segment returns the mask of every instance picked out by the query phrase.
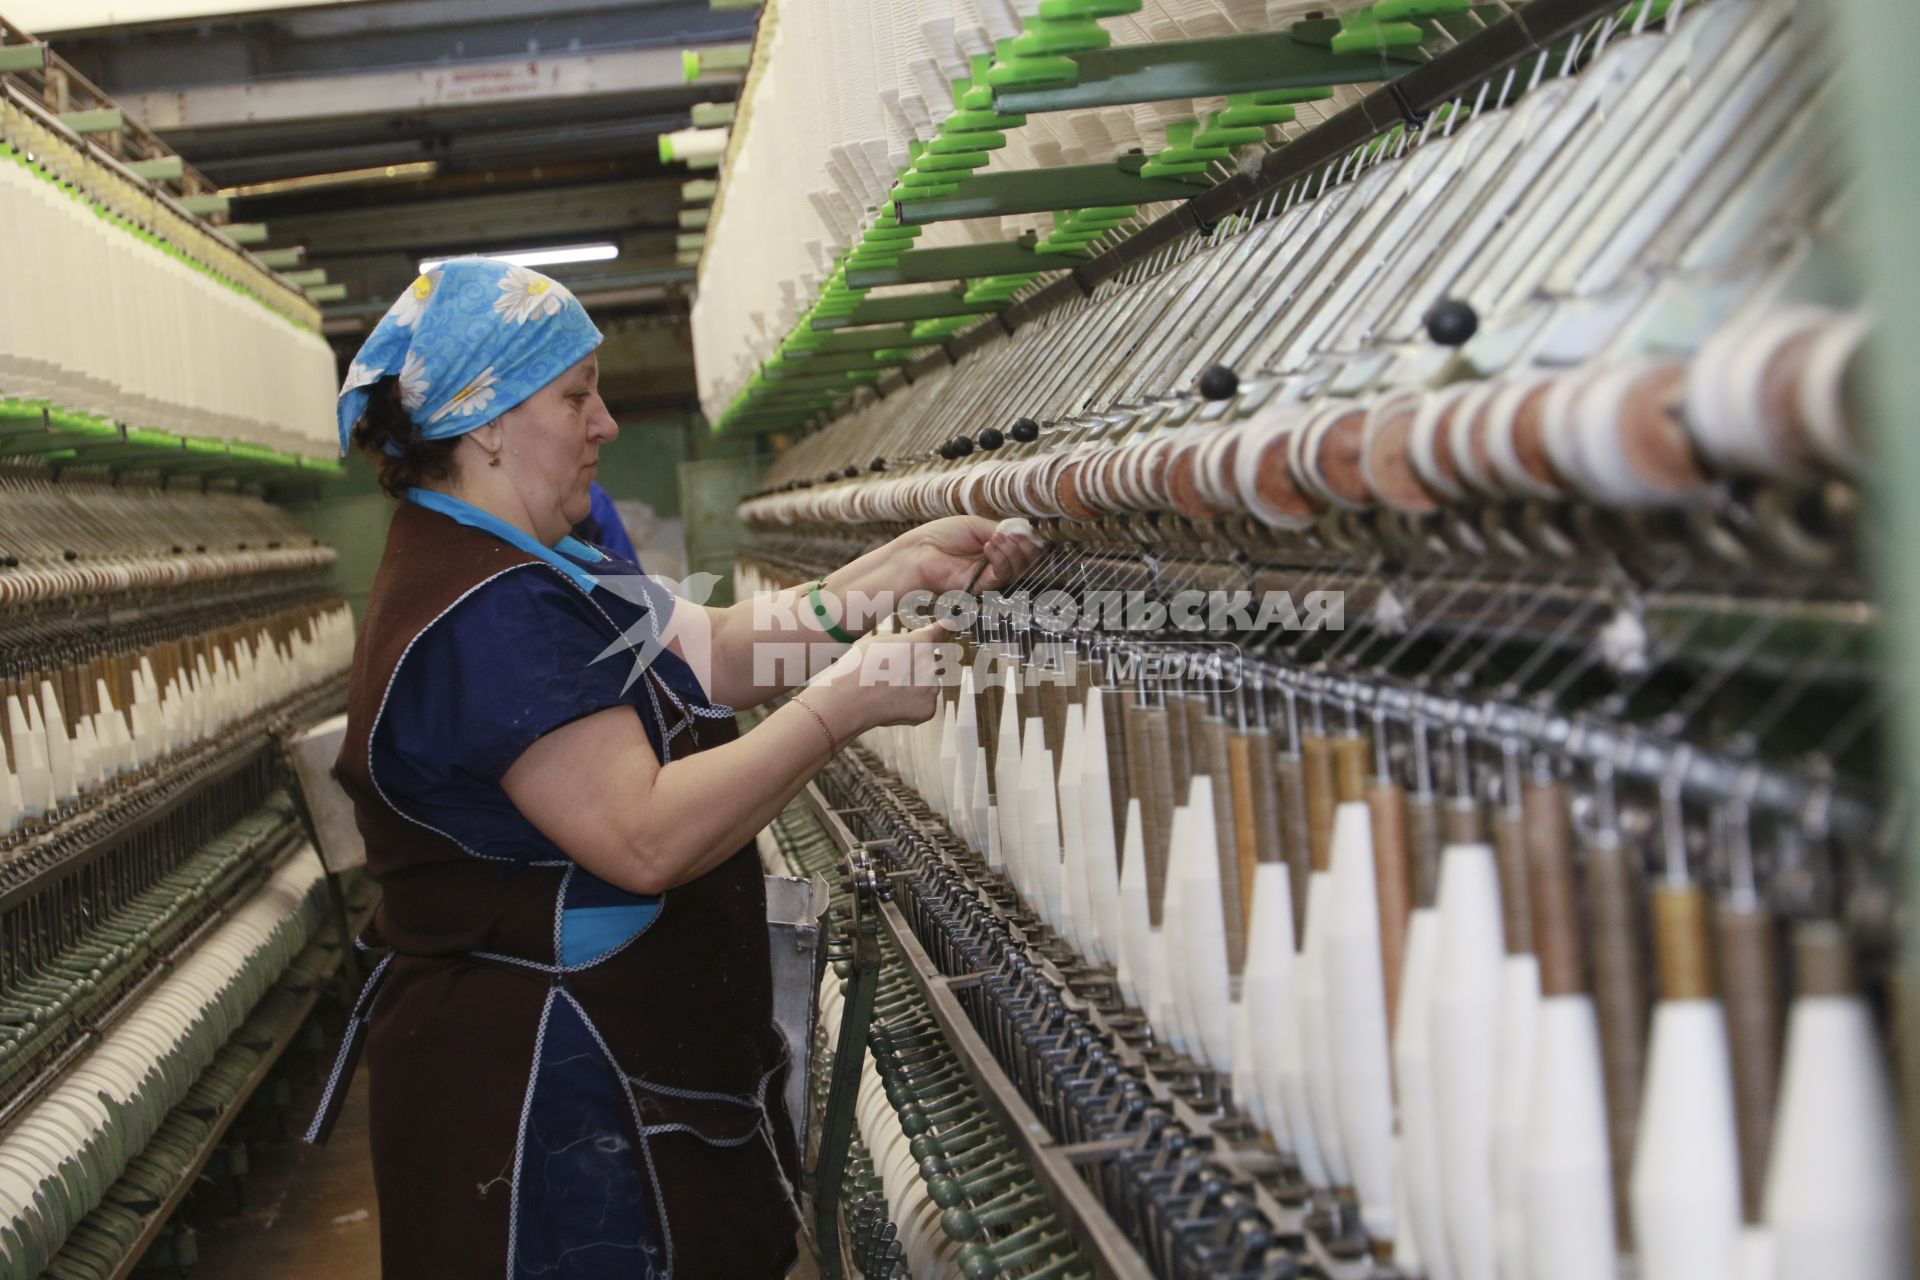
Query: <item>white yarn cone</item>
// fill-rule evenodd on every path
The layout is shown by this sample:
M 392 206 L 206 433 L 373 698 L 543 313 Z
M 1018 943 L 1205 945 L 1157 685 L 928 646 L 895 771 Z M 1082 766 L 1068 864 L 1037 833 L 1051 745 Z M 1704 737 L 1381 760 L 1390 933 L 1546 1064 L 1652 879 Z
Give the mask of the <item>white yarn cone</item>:
M 1521 1280 L 1527 1272 L 1527 1246 L 1525 1226 L 1527 1132 L 1530 1115 L 1529 1102 L 1534 1073 L 1535 1028 L 1540 998 L 1540 973 L 1538 959 L 1534 954 L 1510 954 L 1503 960 L 1498 1073 L 1496 1079 L 1494 1162 L 1496 1221 L 1503 1276 Z
M 1045 746 L 1042 725 L 1038 718 L 1028 720 L 1020 779 L 1020 808 L 1024 834 L 1023 854 L 1033 886 L 1029 901 L 1056 932 L 1063 931 L 1064 879 L 1051 754 Z
M 1317 1176 L 1307 1175 L 1317 1186 L 1325 1181 L 1324 1169 L 1309 1127 L 1304 1143 L 1293 1118 L 1295 1104 L 1289 1101 L 1287 1087 L 1288 1045 L 1295 1041 L 1292 985 L 1295 961 L 1289 868 L 1283 863 L 1261 863 L 1255 868 L 1253 905 L 1241 1002 L 1248 1011 L 1252 1068 L 1262 1099 L 1267 1125 L 1279 1149 L 1292 1152 L 1305 1175 L 1310 1163 Z M 1304 1094 L 1304 1080 L 1296 1070 L 1296 1083 Z
M 1236 1102 L 1256 1127 L 1262 1131 L 1273 1132 L 1255 1068 L 1250 1020 L 1243 989 L 1242 998 L 1232 1002 L 1229 1011 L 1232 1045 L 1232 1066 L 1231 1085 Z
M 1331 845 L 1331 884 L 1324 969 L 1333 1067 L 1342 1141 L 1360 1203 L 1363 1227 L 1371 1240 L 1390 1241 L 1396 1237 L 1393 1173 L 1393 1133 L 1394 1103 L 1380 936 L 1379 911 L 1370 816 L 1366 803 L 1349 802 L 1338 805 Z
M 14 767 L 20 792 L 23 816 L 31 817 L 46 813 L 52 806 L 52 781 L 46 758 L 44 737 L 33 730 L 31 720 L 18 695 L 9 695 L 7 703 L 10 736 L 14 752 Z
M 1431 1040 L 1431 1006 L 1439 937 L 1438 909 L 1427 907 L 1414 909 L 1409 917 L 1397 1024 L 1393 1038 L 1396 1088 L 1400 1121 L 1399 1164 L 1406 1187 L 1407 1223 L 1398 1238 L 1402 1245 L 1415 1237 L 1428 1280 L 1454 1280 L 1444 1223 L 1436 1133 L 1436 1111 Z
M 1430 1018 L 1438 1159 L 1441 1178 L 1441 1203 L 1455 1277 L 1459 1280 L 1496 1280 L 1497 1258 L 1492 1157 L 1502 967 L 1502 937 L 1497 875 L 1492 848 L 1484 844 L 1450 845 L 1443 851 L 1438 900 L 1439 930 Z
M 1912 1274 L 1900 1124 L 1883 1044 L 1865 1001 L 1852 995 L 1797 998 L 1790 1013 L 1776 1131 L 1763 1215 L 1771 1234 L 1778 1280 L 1901 1280 Z
M 18 823 L 23 814 L 23 807 L 19 784 L 10 765 L 4 747 L 0 745 L 0 833 L 9 830 Z
M 1424 1280 L 1429 1275 L 1417 1236 L 1407 1225 L 1411 1220 L 1411 1210 L 1408 1199 L 1409 1189 L 1398 1143 L 1396 1141 L 1394 1168 L 1396 1219 L 1402 1226 L 1395 1238 L 1393 1262 L 1397 1271 L 1409 1280 Z
M 981 759 L 976 704 L 976 692 L 970 666 L 962 671 L 960 693 L 955 712 L 954 731 L 957 778 L 955 794 L 960 827 L 967 842 L 977 853 L 980 849 L 980 839 L 976 824 L 978 813 L 976 805 L 976 774 L 980 768 Z
M 1641 1280 L 1736 1280 L 1741 1218 L 1738 1156 L 1727 1031 L 1722 1007 L 1717 1000 L 1660 1001 L 1654 1012 L 1643 1103 L 1630 1187 Z
M 1071 705 L 1067 708 L 1056 794 L 1060 829 L 1064 892 L 1063 931 L 1077 953 L 1089 959 L 1098 961 L 1082 833 L 1081 774 L 1083 719 L 1080 707 Z
M 1179 943 L 1183 956 L 1197 1050 L 1216 1071 L 1231 1071 L 1233 1063 L 1231 1028 L 1229 1017 L 1230 981 L 1224 924 L 1221 918 L 1222 889 L 1211 778 L 1196 774 L 1191 781 L 1188 803 L 1176 809 L 1173 824 L 1173 845 L 1186 851 L 1183 905 L 1184 922 Z
M 1181 1001 L 1177 998 L 1165 927 L 1149 929 L 1146 951 L 1147 961 L 1146 1003 L 1147 1016 L 1157 1035 L 1179 1052 L 1191 1056 L 1195 1050 L 1182 1015 Z M 1165 907 L 1170 911 L 1176 904 L 1177 891 L 1170 878 Z
M 1296 1004 L 1301 1020 L 1300 1035 L 1313 1122 L 1327 1172 L 1336 1186 L 1349 1187 L 1352 1177 L 1339 1120 L 1338 1086 L 1333 1065 L 1331 1022 L 1325 970 L 1332 893 L 1331 872 L 1314 871 L 1309 878 L 1304 943 L 1295 972 Z
M 1118 890 L 1119 928 L 1116 979 L 1127 1002 L 1136 1008 L 1147 1009 L 1151 925 L 1140 799 L 1129 798 L 1125 819 L 1125 845 Z
M 1119 861 L 1112 818 L 1111 788 L 1104 722 L 1104 693 L 1097 687 L 1088 692 L 1085 729 L 1082 741 L 1081 832 L 1086 852 L 1088 890 L 1100 961 L 1112 963 L 1118 962 L 1120 929 Z
M 54 802 L 58 805 L 73 799 L 78 793 L 78 781 L 72 740 L 68 733 L 60 703 L 51 682 L 44 680 L 40 683 L 38 702 L 40 711 L 38 728 L 44 733 Z
M 1005 865 L 999 849 L 997 814 L 988 796 L 987 771 L 984 748 L 975 752 L 976 761 L 972 776 L 972 839 L 975 852 L 986 858 L 991 869 L 1000 870 Z
M 1539 1002 L 1535 1025 L 1533 1071 L 1522 1175 L 1526 1280 L 1615 1280 L 1619 1272 L 1600 1041 L 1594 1002 L 1589 995 L 1558 995 Z
M 1033 902 L 1024 855 L 1022 817 L 1019 802 L 1019 784 L 1021 772 L 1020 743 L 1020 719 L 1017 706 L 1016 679 L 1010 665 L 1005 675 L 994 767 L 996 804 L 1001 857 L 1015 886 L 1029 902 Z

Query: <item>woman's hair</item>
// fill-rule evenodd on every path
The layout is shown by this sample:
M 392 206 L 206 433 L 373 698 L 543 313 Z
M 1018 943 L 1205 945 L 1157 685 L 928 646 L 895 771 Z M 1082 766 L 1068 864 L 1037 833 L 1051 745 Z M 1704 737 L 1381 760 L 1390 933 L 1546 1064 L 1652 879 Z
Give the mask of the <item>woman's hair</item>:
M 398 378 L 391 376 L 382 377 L 371 388 L 366 411 L 351 433 L 352 444 L 366 453 L 377 468 L 379 485 L 389 496 L 396 497 L 428 480 L 444 480 L 451 475 L 453 458 L 460 437 L 429 441 L 420 437 L 401 403 Z

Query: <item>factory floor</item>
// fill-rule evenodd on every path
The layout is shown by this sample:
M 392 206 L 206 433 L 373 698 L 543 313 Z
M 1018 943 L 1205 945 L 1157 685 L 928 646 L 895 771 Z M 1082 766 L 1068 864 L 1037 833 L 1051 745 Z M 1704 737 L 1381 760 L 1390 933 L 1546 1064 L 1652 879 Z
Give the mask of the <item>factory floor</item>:
M 367 1072 L 357 1073 L 328 1145 L 315 1148 L 295 1138 L 251 1149 L 245 1203 L 237 1215 L 196 1219 L 199 1260 L 191 1271 L 194 1280 L 380 1280 L 377 1207 L 368 1148 Z M 317 1099 L 317 1086 L 310 1097 L 297 1097 L 290 1113 L 304 1123 Z M 803 1257 L 790 1280 L 818 1280 L 811 1257 Z
M 296 1138 L 250 1149 L 251 1168 L 245 1182 L 245 1202 L 238 1215 L 197 1220 L 199 1260 L 191 1272 L 195 1280 L 379 1280 L 378 1215 L 367 1137 L 367 1072 L 358 1072 L 328 1145 L 315 1148 Z M 303 1124 L 311 1114 L 313 1099 L 298 1097 L 290 1113 Z

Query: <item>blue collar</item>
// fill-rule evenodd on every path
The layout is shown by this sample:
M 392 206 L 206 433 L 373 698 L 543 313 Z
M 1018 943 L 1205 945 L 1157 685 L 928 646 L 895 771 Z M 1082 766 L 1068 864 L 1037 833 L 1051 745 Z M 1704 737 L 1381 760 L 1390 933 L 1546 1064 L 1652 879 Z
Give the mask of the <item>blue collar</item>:
M 601 551 L 569 535 L 565 536 L 551 549 L 528 534 L 480 508 L 443 493 L 416 487 L 406 490 L 406 499 L 419 506 L 446 516 L 461 524 L 492 535 L 548 564 L 563 574 L 584 592 L 591 593 L 599 584 L 598 580 L 567 557 L 597 564 L 607 558 Z

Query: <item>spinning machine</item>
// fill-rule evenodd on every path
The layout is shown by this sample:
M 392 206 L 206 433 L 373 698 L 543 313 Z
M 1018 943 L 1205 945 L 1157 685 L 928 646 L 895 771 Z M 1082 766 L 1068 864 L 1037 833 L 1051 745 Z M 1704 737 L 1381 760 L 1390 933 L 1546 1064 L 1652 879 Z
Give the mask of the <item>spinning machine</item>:
M 106 1277 L 128 1274 L 143 1258 L 186 1265 L 193 1239 L 167 1222 L 343 960 L 342 906 L 366 910 L 364 890 L 325 877 L 286 781 L 277 736 L 338 710 L 352 646 L 353 620 L 329 581 L 334 555 L 261 495 L 293 483 L 303 494 L 331 474 L 333 362 L 306 297 L 189 210 L 209 186 L 42 46 L 0 22 L 0 187 L 0 220 L 16 285 L 0 310 L 0 978 L 0 1276 Z
M 1046 549 L 1001 602 L 949 596 L 907 612 L 955 628 L 939 715 L 922 727 L 874 731 L 830 766 L 779 830 L 818 863 L 850 863 L 850 943 L 827 988 L 814 1192 L 827 1271 L 840 1275 L 1685 1280 L 1910 1276 L 1909 1188 L 1894 1080 L 1902 811 L 1883 793 L 1877 605 L 1861 566 L 1866 316 L 1851 276 L 1855 189 L 1830 129 L 1841 79 L 1816 0 L 1313 4 L 1183 0 L 967 0 L 809 5 L 767 5 L 708 223 L 695 323 L 703 394 L 718 428 L 787 436 L 763 489 L 742 503 L 741 593 L 800 585 L 908 526 L 955 513 L 1031 521 Z

